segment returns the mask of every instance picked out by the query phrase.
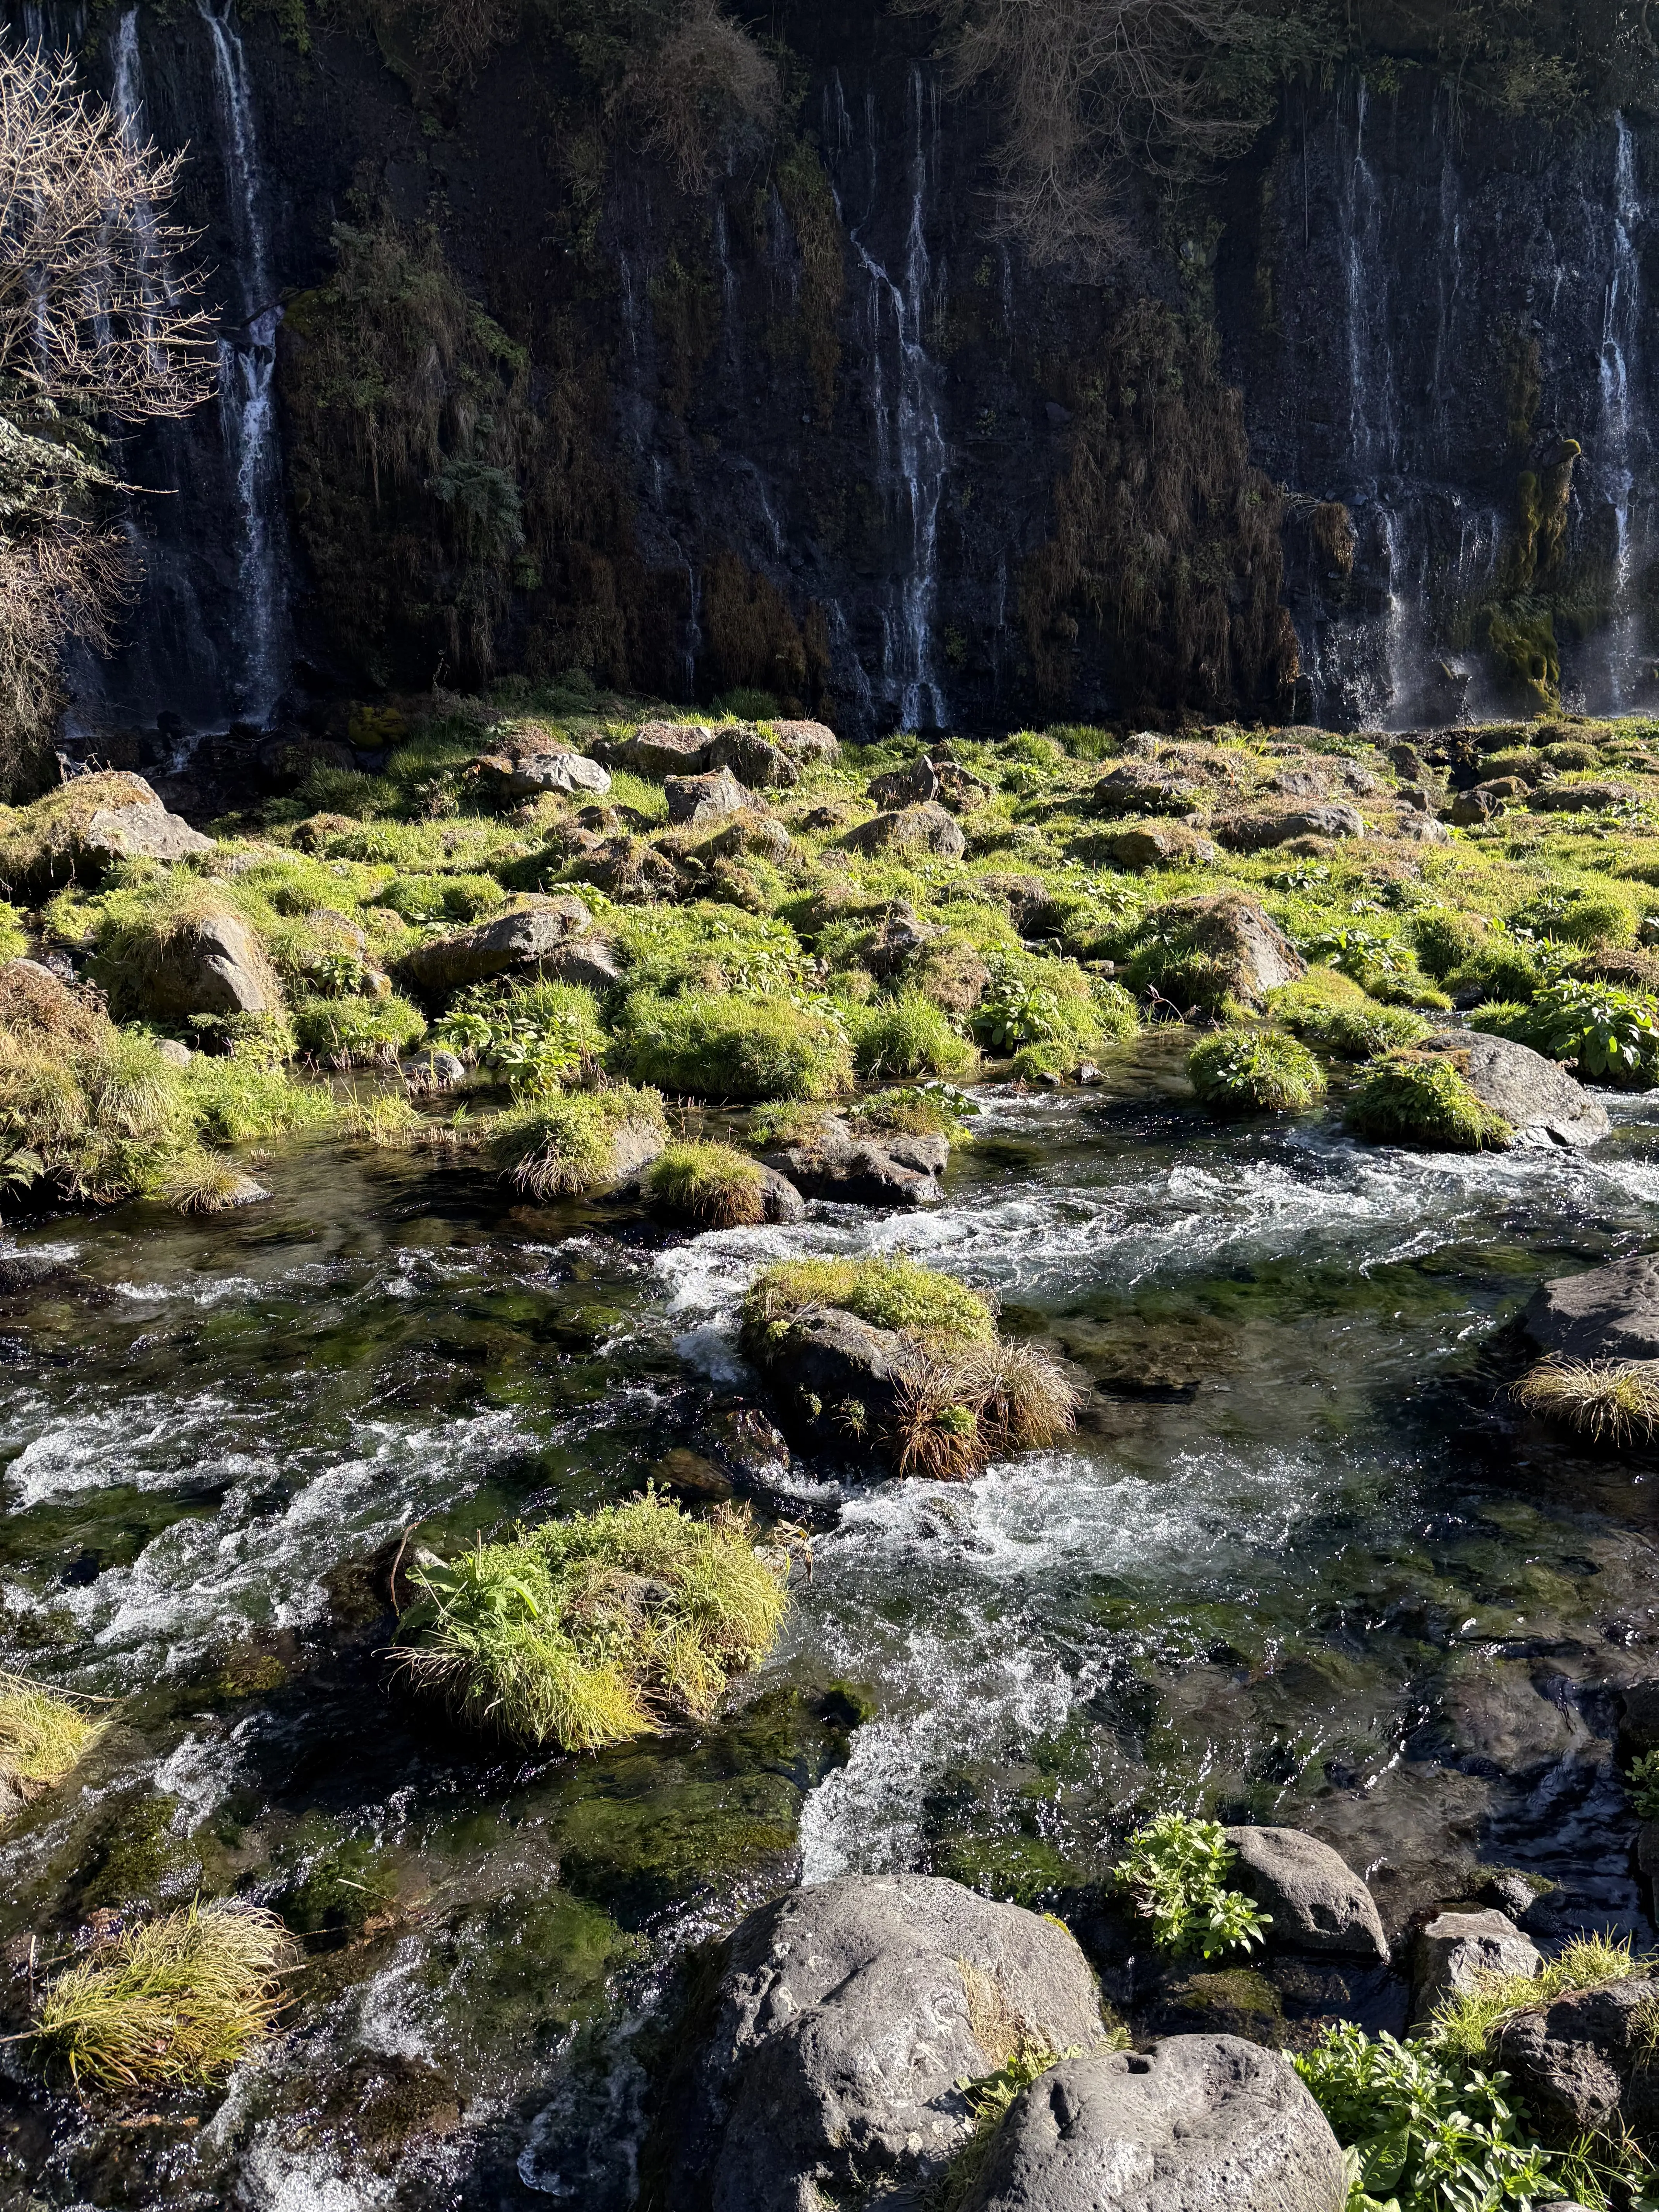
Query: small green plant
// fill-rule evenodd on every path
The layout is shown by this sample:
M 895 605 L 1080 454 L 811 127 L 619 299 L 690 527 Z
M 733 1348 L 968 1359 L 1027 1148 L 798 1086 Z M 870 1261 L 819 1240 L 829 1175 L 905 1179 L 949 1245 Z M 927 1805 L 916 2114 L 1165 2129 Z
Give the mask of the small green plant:
M 15 1149 L 0 1158 L 0 1192 L 25 1189 L 30 1187 L 46 1173 L 45 1163 L 37 1152 L 26 1146 Z
M 1468 1986 L 1454 1990 L 1437 2007 L 1429 2038 L 1442 2051 L 1474 2064 L 1486 2064 L 1494 2057 L 1493 2040 L 1504 2025 L 1522 2012 L 1547 2004 L 1565 1993 L 1607 1986 L 1646 1972 L 1647 1962 L 1637 1960 L 1631 1940 L 1618 1941 L 1600 1935 L 1576 1938 L 1532 1976 L 1492 1970 L 1476 1972 Z
M 1471 1152 L 1508 1148 L 1515 1136 L 1508 1122 L 1481 1103 L 1451 1054 L 1407 1050 L 1387 1054 L 1366 1070 L 1348 1099 L 1345 1116 L 1349 1127 L 1367 1138 L 1438 1149 Z
M 393 994 L 380 998 L 301 998 L 293 1012 L 295 1031 L 301 1049 L 325 1066 L 343 1069 L 353 1066 L 391 1065 L 425 1036 L 426 1022 L 414 1005 Z
M 1508 2097 L 1505 2075 L 1485 2073 L 1428 2043 L 1402 2044 L 1386 2033 L 1373 2041 L 1352 2022 L 1328 2027 L 1313 2047 L 1291 2059 L 1348 2154 L 1352 2183 L 1348 2212 L 1499 2212 L 1559 2194 L 1550 2172 L 1556 2160 L 1524 2135 L 1521 2115 Z
M 1237 1860 L 1219 1825 L 1171 1813 L 1159 1815 L 1130 1838 L 1127 1856 L 1115 1868 L 1115 1881 L 1129 1895 L 1137 1911 L 1152 1921 L 1157 1947 L 1176 1955 L 1199 1952 L 1206 1959 L 1261 1943 L 1271 1919 L 1242 1893 L 1225 1887 L 1225 1878 Z
M 1659 1751 L 1651 1751 L 1638 1755 L 1633 1762 L 1627 1776 L 1632 1806 L 1639 1819 L 1645 1820 L 1659 1820 Z
M 982 1111 L 974 1099 L 942 1084 L 921 1086 L 894 1087 L 864 1097 L 848 1109 L 847 1119 L 878 1135 L 944 1135 L 953 1146 L 969 1140 L 972 1133 L 965 1125 Z
M 466 1722 L 514 1743 L 589 1751 L 665 1726 L 672 1717 L 707 1717 L 715 1708 L 731 1674 L 756 1666 L 773 1645 L 784 1614 L 787 1568 L 758 1552 L 747 1511 L 724 1508 L 700 1521 L 651 1489 L 624 1504 L 526 1529 L 410 1577 L 422 1595 L 398 1623 L 402 1670 L 416 1689 L 439 1698 Z
M 1620 986 L 1564 978 L 1538 993 L 1528 1004 L 1502 1003 L 1478 1009 L 1471 1026 L 1514 1038 L 1554 1059 L 1575 1063 L 1581 1078 L 1628 1088 L 1648 1088 L 1659 1079 L 1659 997 Z
M 293 1942 L 275 1914 L 233 1902 L 198 1902 L 101 1943 L 46 1987 L 28 2036 L 47 2064 L 64 2066 L 76 2086 L 109 2090 L 214 2087 L 269 2032 L 281 2008 L 279 1978 L 295 1957 Z
M 1327 1079 L 1311 1053 L 1294 1038 L 1273 1029 L 1229 1029 L 1200 1042 L 1188 1056 L 1187 1069 L 1199 1100 L 1216 1112 L 1238 1114 L 1304 1111 L 1324 1097 Z
M 515 1091 L 551 1091 L 597 1063 L 606 1040 L 593 994 L 582 987 L 538 981 L 507 986 L 488 983 L 471 986 L 459 993 L 432 1033 L 432 1043 L 504 1078 Z
M 966 2201 L 989 2161 L 1000 2130 L 1020 2093 L 1060 2063 L 1083 2055 L 1078 2045 L 1058 2051 L 1041 2038 L 1022 2030 L 1000 2066 L 982 2076 L 961 2078 L 955 2086 L 968 2104 L 974 2123 L 973 2134 L 954 2155 L 930 2206 L 930 2212 L 954 2212 Z
M 975 1011 L 973 1019 L 975 1035 L 994 1054 L 1010 1056 L 1024 1046 L 1055 1042 L 1061 1019 L 1058 994 L 1018 975 L 1006 974 L 997 979 Z
M 1659 1362 L 1577 1361 L 1553 1356 L 1540 1362 L 1511 1387 L 1511 1395 L 1525 1410 L 1559 1422 L 1595 1443 L 1607 1443 L 1617 1448 L 1650 1440 L 1659 1429 Z

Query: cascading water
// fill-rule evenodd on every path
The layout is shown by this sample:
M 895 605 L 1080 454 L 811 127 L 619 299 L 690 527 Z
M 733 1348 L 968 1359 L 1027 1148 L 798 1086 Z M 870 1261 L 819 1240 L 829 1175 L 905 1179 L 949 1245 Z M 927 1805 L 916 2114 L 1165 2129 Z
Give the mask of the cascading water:
M 269 726 L 286 684 L 291 647 L 283 472 L 273 390 L 277 307 L 246 63 L 234 24 L 200 5 L 215 93 L 210 131 L 183 130 L 202 150 L 191 175 L 211 177 L 215 155 L 224 177 L 223 198 L 210 204 L 210 231 L 222 234 L 229 251 L 207 249 L 215 283 L 234 288 L 227 310 L 235 319 L 219 343 L 218 404 L 180 422 L 166 422 L 122 440 L 117 465 L 134 488 L 118 519 L 143 578 L 120 650 L 107 662 L 81 648 L 70 654 L 69 735 L 97 745 L 106 732 L 157 723 L 173 733 L 222 730 L 239 721 Z M 152 136 L 137 6 L 119 16 L 109 44 L 111 109 L 127 143 L 142 145 Z M 177 296 L 177 276 L 159 250 L 150 257 L 149 277 L 158 302 Z
M 935 636 L 939 594 L 939 524 L 948 457 L 942 410 L 942 377 L 926 345 L 929 301 L 944 289 L 946 271 L 933 265 L 927 242 L 929 196 L 937 173 L 939 118 L 939 94 L 918 64 L 909 72 L 907 91 L 908 216 L 894 277 L 869 242 L 872 227 L 883 208 L 877 118 L 873 94 L 866 100 L 861 144 L 837 74 L 827 95 L 826 138 L 836 158 L 838 207 L 866 283 L 861 313 L 879 490 L 902 548 L 902 570 L 881 614 L 883 698 L 907 728 L 939 727 L 947 723 L 949 708 L 936 665 Z M 848 222 L 846 202 L 854 179 L 860 185 L 861 214 Z
M 1605 638 L 1607 704 L 1615 711 L 1628 703 L 1639 682 L 1641 617 L 1632 600 L 1637 556 L 1633 533 L 1634 432 L 1632 378 L 1640 331 L 1640 265 L 1634 237 L 1642 216 L 1633 134 L 1622 112 L 1615 117 L 1616 147 L 1610 249 L 1610 273 L 1606 291 L 1600 356 L 1600 429 L 1599 483 L 1613 520 L 1613 619 Z
M 237 716 L 264 726 L 273 715 L 286 678 L 289 646 L 287 574 L 282 524 L 282 466 L 274 398 L 276 326 L 282 317 L 272 280 L 257 137 L 244 46 L 232 20 L 198 0 L 198 11 L 210 38 L 216 90 L 225 131 L 223 144 L 232 230 L 238 247 L 237 280 L 243 297 L 241 328 L 220 340 L 220 404 L 227 449 L 234 458 L 235 493 L 240 514 L 240 653 L 235 699 Z

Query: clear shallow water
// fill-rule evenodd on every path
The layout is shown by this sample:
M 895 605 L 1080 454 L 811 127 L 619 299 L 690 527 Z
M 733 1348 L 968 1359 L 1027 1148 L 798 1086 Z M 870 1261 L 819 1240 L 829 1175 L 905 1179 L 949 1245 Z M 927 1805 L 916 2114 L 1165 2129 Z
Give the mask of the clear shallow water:
M 799 1228 L 672 1240 L 621 1208 L 514 1209 L 474 1170 L 303 1146 L 262 1168 L 271 1204 L 198 1225 L 147 1208 L 22 1229 L 0 1259 L 0 1659 L 123 1700 L 118 1724 L 76 1786 L 38 1805 L 7 1841 L 0 1936 L 60 1942 L 96 1906 L 232 1889 L 278 1903 L 308 1942 L 287 2035 L 218 2102 L 167 2108 L 118 2128 L 33 2088 L 9 2054 L 0 2092 L 0 2181 L 49 2204 L 434 2205 L 625 2201 L 655 1996 L 677 1952 L 786 1880 L 902 1865 L 933 1867 L 1036 1902 L 1085 1899 L 1141 1808 L 1170 1802 L 1304 1821 L 1369 1866 L 1387 1911 L 1451 1894 L 1474 1859 L 1529 1866 L 1563 1884 L 1580 1917 L 1638 1925 L 1621 1797 L 1608 1776 L 1607 1682 L 1650 1671 L 1656 1623 L 1650 1467 L 1579 1458 L 1504 1412 L 1507 1322 L 1540 1278 L 1651 1240 L 1659 1220 L 1659 1109 L 1622 1101 L 1615 1137 L 1586 1160 L 1547 1152 L 1460 1161 L 1358 1149 L 1321 1123 L 1218 1133 L 1164 1095 L 1156 1064 L 1114 1098 L 994 1100 L 937 1212 L 883 1221 L 826 1208 Z M 962 1487 L 863 1482 L 854 1470 L 799 1468 L 766 1504 L 814 1522 L 814 1561 L 777 1654 L 718 1728 L 585 1761 L 479 1759 L 387 1690 L 385 1569 L 407 1529 L 442 1547 L 507 1520 L 626 1495 L 673 1446 L 702 1449 L 710 1399 L 745 1387 L 732 1327 L 743 1285 L 779 1253 L 902 1245 L 996 1290 L 1009 1327 L 1049 1342 L 1094 1385 L 1077 1437 Z

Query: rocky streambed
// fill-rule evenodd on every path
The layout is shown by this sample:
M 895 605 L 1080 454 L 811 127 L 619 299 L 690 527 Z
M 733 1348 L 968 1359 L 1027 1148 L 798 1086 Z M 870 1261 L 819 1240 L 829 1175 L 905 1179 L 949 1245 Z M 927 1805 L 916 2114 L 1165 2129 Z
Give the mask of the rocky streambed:
M 1630 1687 L 1659 1674 L 1650 1454 L 1591 1454 L 1528 1419 L 1504 1394 L 1529 1359 L 1516 1324 L 1539 1284 L 1647 1248 L 1659 1191 L 1659 1114 L 1644 1097 L 1607 1097 L 1611 1133 L 1588 1148 L 1458 1156 L 1358 1146 L 1336 1115 L 1218 1127 L 1192 1107 L 1176 1056 L 1153 1039 L 1109 1058 L 1095 1090 L 991 1093 L 934 1206 L 890 1212 L 817 1198 L 801 1221 L 686 1237 L 626 1201 L 519 1205 L 465 1164 L 299 1140 L 260 1164 L 268 1206 L 196 1222 L 145 1206 L 9 1227 L 0 1278 L 8 1364 L 0 1625 L 4 1661 L 120 1702 L 118 1720 L 67 1789 L 35 1802 L 8 1832 L 0 1893 L 9 2028 L 25 2016 L 40 1948 L 123 1906 L 232 1893 L 274 1905 L 304 1945 L 280 2035 L 217 2096 L 117 2111 L 42 2087 L 10 2046 L 0 2066 L 0 2174 L 19 2203 L 314 2208 L 656 2202 L 678 2065 L 712 2063 L 683 2026 L 717 1944 L 750 1911 L 862 1877 L 930 1877 L 1067 1923 L 1103 2001 L 1144 2051 L 1164 2037 L 1276 2051 L 1337 2017 L 1403 2033 L 1425 1967 L 1417 1934 L 1445 1917 L 1498 1913 L 1547 1953 L 1584 1928 L 1654 1941 L 1623 1765 L 1647 1741 Z M 507 1521 L 626 1497 L 650 1477 L 687 1498 L 743 1497 L 811 1547 L 779 1649 L 709 1725 L 583 1759 L 491 1757 L 408 1705 L 387 1678 L 392 1577 L 409 1540 L 448 1553 Z M 1061 1360 L 1086 1390 L 1075 1436 L 960 1484 L 891 1480 L 847 1451 L 781 1455 L 736 1333 L 744 1287 L 775 1258 L 905 1249 L 996 1293 L 1002 1329 Z M 1370 1893 L 1389 1953 L 1278 1939 L 1245 1960 L 1163 1960 L 1111 1893 L 1125 1832 L 1152 1809 L 1200 1808 L 1231 1825 L 1294 1828 L 1331 1847 Z M 1099 2108 L 1103 2058 L 1075 2096 Z

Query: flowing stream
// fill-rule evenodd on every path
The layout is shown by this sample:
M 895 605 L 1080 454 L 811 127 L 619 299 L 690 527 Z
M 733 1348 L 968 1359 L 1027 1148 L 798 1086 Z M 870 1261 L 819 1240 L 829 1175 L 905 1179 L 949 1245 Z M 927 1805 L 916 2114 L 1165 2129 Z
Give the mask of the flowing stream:
M 1518 1424 L 1500 1389 L 1521 1362 L 1504 1328 L 1538 1280 L 1647 1242 L 1659 1202 L 1659 1117 L 1650 1102 L 1615 1099 L 1616 1133 L 1592 1155 L 1423 1156 L 1356 1146 L 1328 1119 L 1223 1131 L 1179 1101 L 1170 1061 L 1150 1046 L 1124 1059 L 1104 1096 L 994 1096 L 935 1212 L 886 1219 L 820 1206 L 800 1227 L 672 1237 L 626 1206 L 514 1206 L 478 1169 L 301 1142 L 261 1165 L 270 1202 L 211 1223 L 146 1207 L 10 1225 L 0 1265 L 8 1377 L 0 1464 L 0 1662 L 122 1700 L 112 1732 L 69 1786 L 33 1806 L 8 1838 L 0 1894 L 9 2028 L 21 2018 L 28 1967 L 100 1908 L 229 1891 L 276 1903 L 307 1943 L 283 2034 L 217 2099 L 119 2116 L 40 2089 L 14 2045 L 0 2046 L 0 2185 L 36 2207 L 232 2205 L 263 2212 L 559 2203 L 620 2212 L 629 2198 L 658 2008 L 676 1957 L 783 1883 L 859 1869 L 929 1867 L 1038 1904 L 1085 1899 L 1136 1812 L 1169 1803 L 1304 1823 L 1344 1848 L 1397 1920 L 1492 1862 L 1553 1881 L 1567 1922 L 1649 1930 L 1628 1859 L 1633 1826 L 1611 1764 L 1609 1680 L 1645 1673 L 1658 1629 L 1651 1460 L 1587 1459 Z M 780 1649 L 714 1726 L 586 1759 L 500 1759 L 447 1734 L 399 1695 L 386 1662 L 386 1568 L 409 1532 L 443 1550 L 510 1521 L 626 1496 L 649 1475 L 706 1480 L 710 1401 L 754 1389 L 734 1346 L 734 1304 L 754 1270 L 781 1253 L 902 1247 L 995 1289 L 1005 1323 L 1075 1360 L 1094 1388 L 1075 1438 L 957 1487 L 796 1466 L 757 1503 L 817 1532 Z M 1404 1996 L 1380 1984 L 1348 2000 L 1398 2024 Z

